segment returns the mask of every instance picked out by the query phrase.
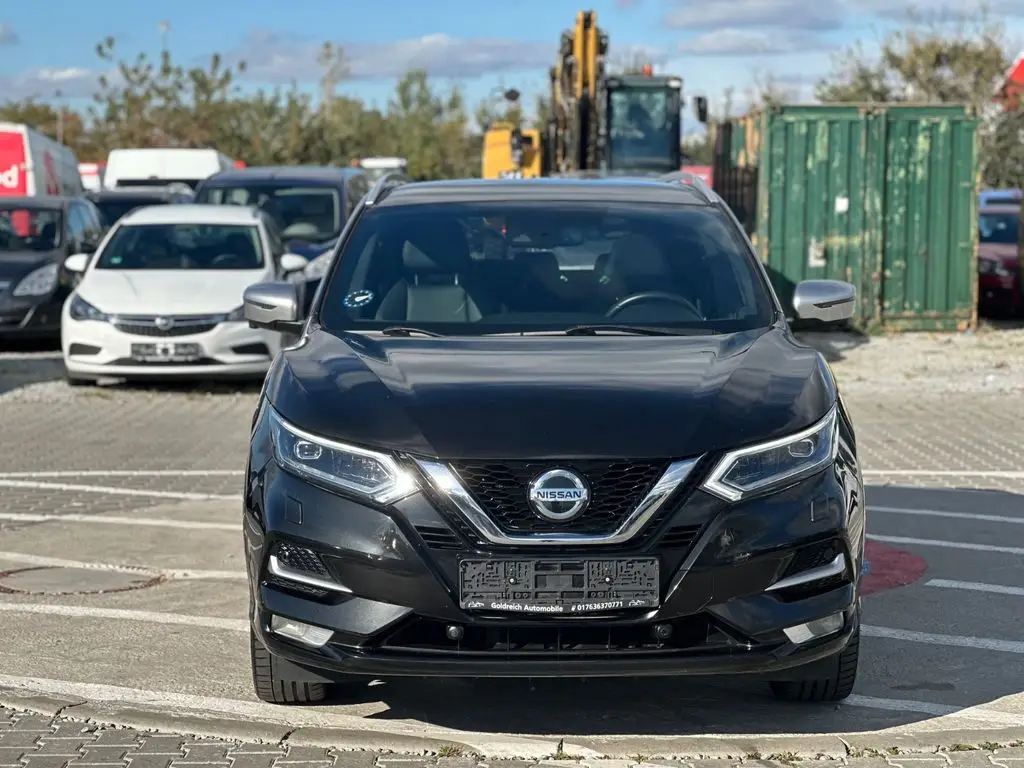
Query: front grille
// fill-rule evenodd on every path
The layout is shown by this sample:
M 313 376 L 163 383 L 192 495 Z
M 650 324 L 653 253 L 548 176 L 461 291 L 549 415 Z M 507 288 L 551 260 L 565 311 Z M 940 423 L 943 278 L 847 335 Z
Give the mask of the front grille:
M 661 538 L 658 543 L 660 547 L 678 549 L 689 549 L 693 544 L 702 526 L 698 525 L 684 525 L 670 528 Z
M 186 336 L 205 333 L 215 328 L 222 320 L 221 316 L 166 316 L 173 324 L 168 328 L 160 328 L 158 322 L 161 318 L 154 316 L 121 316 L 114 319 L 113 324 L 118 330 L 131 335 L 162 338 Z
M 812 569 L 824 567 L 830 563 L 843 551 L 841 542 L 837 540 L 831 540 L 806 546 L 798 550 L 781 578 L 786 578 Z
M 318 554 L 306 548 L 285 542 L 280 542 L 273 548 L 273 553 L 281 564 L 290 569 L 307 573 L 318 577 L 327 579 L 331 578 L 330 573 Z
M 384 638 L 377 647 L 379 651 L 398 654 L 428 654 L 458 657 L 557 659 L 670 653 L 674 652 L 723 650 L 740 647 L 744 641 L 724 631 L 705 615 L 696 615 L 665 623 L 672 627 L 672 634 L 667 640 L 658 640 L 653 636 L 651 624 L 622 624 L 598 623 L 588 620 L 574 623 L 542 621 L 530 624 L 479 626 L 466 626 L 461 640 L 451 640 L 446 636 L 447 623 L 423 618 L 414 618 Z
M 622 460 L 616 461 L 587 460 L 567 462 L 516 461 L 498 462 L 454 461 L 452 467 L 483 509 L 506 533 L 515 534 L 562 532 L 596 535 L 610 534 L 615 531 L 650 490 L 667 467 L 667 462 Z M 591 496 L 589 507 L 578 517 L 569 521 L 557 522 L 544 520 L 535 514 L 527 498 L 529 483 L 539 475 L 554 468 L 570 469 L 580 474 L 589 485 Z
M 423 526 L 416 526 L 416 530 L 427 546 L 432 549 L 453 550 L 457 550 L 463 548 L 459 538 L 450 530 L 446 528 L 438 526 Z

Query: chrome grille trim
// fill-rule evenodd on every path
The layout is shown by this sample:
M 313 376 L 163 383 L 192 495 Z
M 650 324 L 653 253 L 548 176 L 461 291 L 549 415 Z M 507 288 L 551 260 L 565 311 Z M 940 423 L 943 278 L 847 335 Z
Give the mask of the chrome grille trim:
M 417 459 L 416 462 L 435 492 L 451 502 L 465 520 L 484 541 L 500 545 L 546 545 L 555 546 L 578 545 L 611 545 L 626 543 L 641 532 L 673 493 L 690 475 L 703 456 L 672 463 L 662 475 L 651 490 L 630 513 L 620 526 L 610 534 L 539 533 L 520 535 L 507 535 L 480 506 L 463 486 L 455 472 L 445 463 Z

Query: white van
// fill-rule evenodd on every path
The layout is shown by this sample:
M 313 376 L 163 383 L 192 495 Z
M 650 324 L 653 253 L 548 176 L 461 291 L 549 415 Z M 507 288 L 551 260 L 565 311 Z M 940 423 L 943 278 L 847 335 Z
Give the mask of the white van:
M 168 185 L 175 182 L 188 184 L 193 190 L 202 180 L 216 173 L 236 167 L 235 161 L 215 149 L 167 148 L 132 148 L 112 150 L 108 155 L 103 186 L 110 188 L 141 186 Z
M 77 158 L 72 150 L 24 124 L 0 123 L 0 196 L 11 197 L 60 195 L 72 196 L 80 194 L 84 191 Z

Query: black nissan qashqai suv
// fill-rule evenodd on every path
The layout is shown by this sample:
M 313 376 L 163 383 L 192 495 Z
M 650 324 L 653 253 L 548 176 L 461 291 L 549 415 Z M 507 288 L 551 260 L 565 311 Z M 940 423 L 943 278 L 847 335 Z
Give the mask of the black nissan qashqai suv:
M 699 180 L 520 180 L 377 184 L 347 224 L 307 318 L 301 318 L 293 284 L 256 284 L 244 294 L 249 323 L 300 336 L 271 365 L 254 417 L 244 493 L 245 540 L 251 591 L 251 651 L 255 689 L 260 699 L 280 703 L 322 701 L 361 681 L 398 676 L 533 677 L 758 674 L 781 699 L 833 701 L 849 696 L 857 673 L 865 508 L 853 428 L 827 363 L 818 352 L 794 339 L 784 310 L 740 225 L 720 198 Z M 794 317 L 829 322 L 851 317 L 856 294 L 847 283 L 815 280 L 795 286 Z

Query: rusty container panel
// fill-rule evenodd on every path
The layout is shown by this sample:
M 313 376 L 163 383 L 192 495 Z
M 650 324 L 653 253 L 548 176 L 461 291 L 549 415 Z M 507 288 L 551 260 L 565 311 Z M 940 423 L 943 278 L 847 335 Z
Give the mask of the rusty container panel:
M 777 106 L 721 125 L 716 136 L 714 186 L 747 229 L 785 309 L 790 309 L 795 285 L 804 279 L 839 279 L 855 284 L 859 297 L 853 325 L 863 328 L 882 325 L 898 329 L 971 327 L 976 319 L 977 124 L 963 106 L 851 105 Z
M 885 209 L 883 258 L 884 278 L 881 320 L 886 327 L 913 329 L 967 329 L 977 325 L 977 235 L 979 175 L 978 164 L 978 120 L 962 109 L 946 107 L 891 107 L 886 110 L 886 138 Z
M 758 248 L 783 306 L 789 309 L 796 283 L 808 279 L 836 279 L 854 283 L 858 293 L 857 320 L 862 324 L 871 321 L 878 304 L 877 260 L 872 257 L 874 226 L 877 219 L 877 168 L 871 163 L 871 123 L 864 111 L 857 107 L 782 107 L 771 111 L 765 119 L 758 198 Z

